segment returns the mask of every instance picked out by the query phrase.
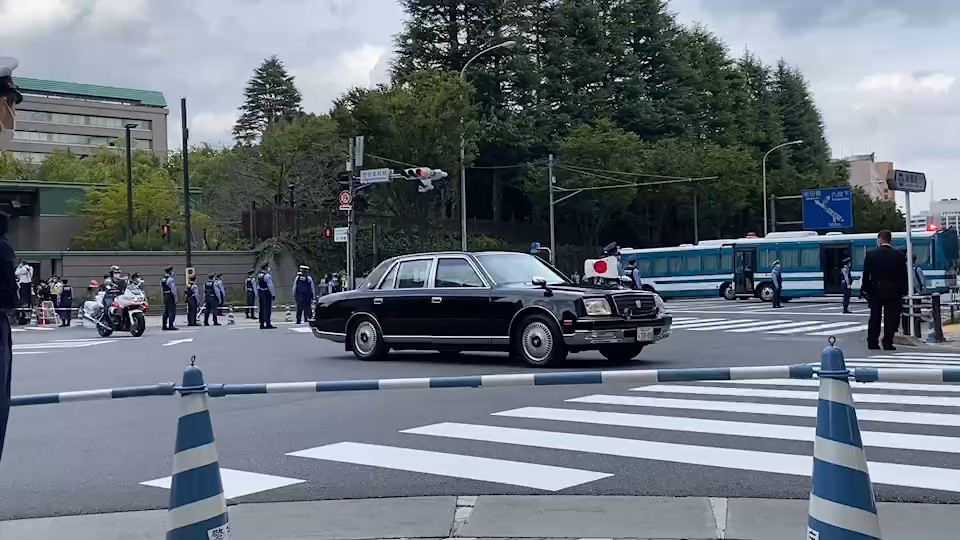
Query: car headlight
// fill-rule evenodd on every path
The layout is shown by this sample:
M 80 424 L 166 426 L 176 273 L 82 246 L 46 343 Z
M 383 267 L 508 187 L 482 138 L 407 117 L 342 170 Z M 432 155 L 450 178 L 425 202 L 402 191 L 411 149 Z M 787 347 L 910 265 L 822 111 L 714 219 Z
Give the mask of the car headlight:
M 658 313 L 663 314 L 667 314 L 667 309 L 665 303 L 661 297 L 661 296 L 657 294 L 653 294 L 656 307 Z
M 612 314 L 609 304 L 606 299 L 602 298 L 587 298 L 583 300 L 587 315 L 592 316 L 607 316 Z

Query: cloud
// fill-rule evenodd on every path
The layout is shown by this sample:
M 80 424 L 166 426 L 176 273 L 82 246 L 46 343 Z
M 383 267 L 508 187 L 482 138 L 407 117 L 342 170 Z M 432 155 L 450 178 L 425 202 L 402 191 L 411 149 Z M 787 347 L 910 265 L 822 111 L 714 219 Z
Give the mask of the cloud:
M 0 0 L 0 19 L 3 23 L 3 33 L 5 39 L 14 39 L 20 37 L 27 37 L 58 28 L 70 21 L 79 11 L 76 3 L 69 0 Z
M 213 113 L 215 112 L 203 112 L 193 116 L 189 121 L 191 144 L 198 142 L 222 143 L 227 144 L 232 142 L 232 129 L 239 115 L 237 111 Z
M 911 74 L 892 72 L 890 73 L 879 73 L 866 76 L 857 83 L 856 89 L 871 92 L 883 92 L 921 94 L 942 94 L 948 92 L 957 78 L 941 73 L 923 73 L 919 72 Z
M 926 27 L 943 25 L 960 16 L 960 3 L 953 0 L 722 0 L 702 1 L 704 11 L 716 17 L 736 18 L 743 14 L 772 13 L 781 29 L 791 32 L 800 32 L 825 26 L 856 26 L 892 16 L 904 25 Z
M 353 87 L 369 87 L 383 81 L 385 76 L 384 71 L 386 65 L 387 49 L 383 46 L 364 44 L 358 47 L 339 51 L 330 62 L 330 58 L 321 58 L 305 66 L 292 66 L 290 70 L 295 77 L 295 82 L 304 95 L 304 109 L 313 112 L 326 112 L 332 100 L 343 90 Z

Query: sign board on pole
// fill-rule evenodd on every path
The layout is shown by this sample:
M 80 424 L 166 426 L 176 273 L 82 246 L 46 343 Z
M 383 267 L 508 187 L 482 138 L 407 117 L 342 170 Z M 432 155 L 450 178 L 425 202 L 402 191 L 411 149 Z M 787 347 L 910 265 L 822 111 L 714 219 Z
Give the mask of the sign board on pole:
M 388 168 L 379 168 L 381 169 L 362 170 L 360 173 L 360 185 L 367 185 L 377 183 L 387 183 L 391 181 L 392 170 Z
M 887 180 L 888 188 L 895 191 L 899 191 L 911 193 L 914 192 L 925 192 L 927 183 L 924 173 L 901 170 L 892 170 L 888 173 Z
M 364 151 L 364 136 L 357 136 L 355 139 L 354 164 L 357 168 L 362 167 L 363 163 Z
M 339 243 L 346 243 L 348 240 L 349 227 L 336 227 L 334 230 L 334 242 Z
M 822 188 L 802 190 L 803 229 L 808 230 L 844 229 L 853 227 L 852 188 L 848 187 Z
M 342 211 L 348 211 L 352 210 L 352 206 L 353 198 L 350 192 L 346 190 L 340 192 L 338 199 L 339 201 L 339 209 Z

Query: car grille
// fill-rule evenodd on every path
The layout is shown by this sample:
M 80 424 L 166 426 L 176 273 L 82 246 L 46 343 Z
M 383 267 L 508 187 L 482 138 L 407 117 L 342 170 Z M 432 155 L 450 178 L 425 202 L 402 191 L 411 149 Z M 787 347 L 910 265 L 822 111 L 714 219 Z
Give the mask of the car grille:
M 652 295 L 644 294 L 628 294 L 613 295 L 614 304 L 618 314 L 627 318 L 640 318 L 655 317 L 657 308 L 655 301 Z

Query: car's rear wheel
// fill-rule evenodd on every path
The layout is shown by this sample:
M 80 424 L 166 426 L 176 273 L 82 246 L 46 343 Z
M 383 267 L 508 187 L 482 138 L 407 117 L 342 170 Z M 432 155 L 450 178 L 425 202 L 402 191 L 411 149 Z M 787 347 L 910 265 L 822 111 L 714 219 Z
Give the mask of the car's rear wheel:
M 351 350 L 358 359 L 366 361 L 372 361 L 381 360 L 385 358 L 389 350 L 385 343 L 377 325 L 372 318 L 363 316 L 352 324 L 348 336 Z
M 607 359 L 613 361 L 628 361 L 633 359 L 641 353 L 644 347 L 644 344 L 623 344 L 619 345 L 610 345 L 604 346 L 598 349 L 601 355 Z
M 567 357 L 568 351 L 562 335 L 554 320 L 544 315 L 532 314 L 524 319 L 518 328 L 514 337 L 514 353 L 530 366 L 537 367 L 546 367 L 555 365 L 563 361 Z

